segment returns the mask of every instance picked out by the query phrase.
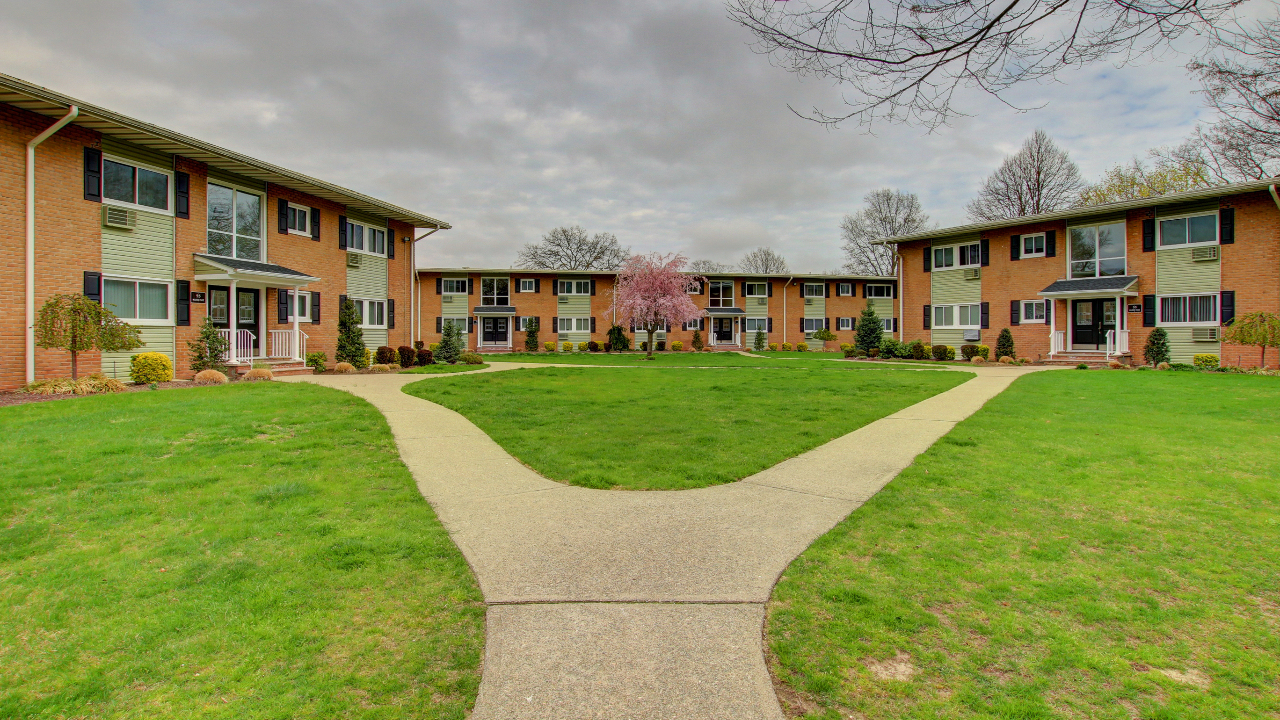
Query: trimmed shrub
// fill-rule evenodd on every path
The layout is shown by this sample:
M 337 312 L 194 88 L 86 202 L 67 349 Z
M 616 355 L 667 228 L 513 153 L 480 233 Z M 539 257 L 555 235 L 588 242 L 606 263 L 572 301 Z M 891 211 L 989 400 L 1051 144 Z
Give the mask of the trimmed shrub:
M 579 342 L 577 345 L 577 350 L 580 352 L 586 352 L 589 350 L 589 346 L 587 342 Z
M 983 364 L 987 361 L 980 355 L 974 355 L 970 358 L 970 362 L 974 364 Z
M 964 360 L 968 361 L 978 354 L 978 346 L 975 344 L 963 344 L 959 349 Z
M 779 344 L 775 342 L 768 343 L 768 349 L 771 351 L 778 351 L 779 347 Z
M 666 341 L 655 341 L 655 350 L 661 352 L 666 351 Z
M 1195 366 L 1191 364 L 1183 363 L 1170 363 L 1170 369 L 1174 371 L 1192 371 L 1196 370 Z
M 610 342 L 605 342 L 602 347 L 604 352 L 608 353 L 612 351 L 612 346 Z
M 435 343 L 431 343 L 428 347 L 428 349 L 434 353 L 438 351 L 439 347 L 439 343 Z
M 251 382 L 260 381 L 270 381 L 274 379 L 272 372 L 268 368 L 254 367 L 243 376 L 242 380 Z
M 1157 370 L 1169 370 L 1171 367 L 1168 362 L 1161 362 L 1155 366 Z
M 306 365 L 312 368 L 317 374 L 325 372 L 327 361 L 327 355 L 324 351 L 308 352 L 306 358 Z
M 370 366 L 369 371 L 372 373 L 387 373 L 391 371 L 391 366 L 388 364 L 378 363 Z
M 548 352 L 556 352 L 556 342 L 552 341 L 548 341 L 544 343 L 544 349 Z
M 190 369 L 197 372 L 210 369 L 220 371 L 225 375 L 227 369 L 224 359 L 230 349 L 230 340 L 221 335 L 217 328 L 207 316 L 202 324 L 197 339 L 187 341 L 189 364 Z
M 1031 364 L 1032 360 L 1030 358 L 1024 357 L 1023 358 L 1019 358 L 1019 363 L 1023 365 L 1027 365 Z
M 426 366 L 434 363 L 434 358 L 431 350 L 423 349 L 419 349 L 416 354 L 416 364 L 419 366 Z
M 94 373 L 74 380 L 69 378 L 59 378 L 39 380 L 23 387 L 19 392 L 40 395 L 66 394 L 85 395 L 122 392 L 126 391 L 125 384 L 113 378 L 109 378 L 100 373 Z
M 420 340 L 415 340 L 412 347 L 416 350 L 421 350 L 425 348 L 424 341 Z
M 398 356 L 395 350 L 388 346 L 379 346 L 375 353 L 375 360 L 377 364 L 389 365 L 397 360 Z
M 438 349 L 433 352 L 438 360 L 451 365 L 457 363 L 460 354 L 466 350 L 462 336 L 461 323 L 455 321 L 443 322 L 442 337 Z
M 883 326 L 881 320 L 877 315 L 873 306 L 869 302 L 864 308 L 855 326 L 855 344 L 857 348 L 865 351 L 878 346 L 884 335 Z
M 647 352 L 647 341 L 638 341 L 638 350 Z
M 1218 368 L 1220 363 L 1219 355 L 1213 354 L 1195 354 L 1193 357 L 1193 365 L 1197 368 L 1205 370 L 1214 370 Z
M 398 363 L 392 363 L 390 366 L 390 370 L 393 372 L 398 372 L 404 369 L 403 366 Z
M 787 342 L 783 342 L 781 345 L 781 350 L 784 352 L 789 352 L 793 349 L 791 344 Z
M 610 327 L 607 336 L 610 350 L 625 351 L 630 348 L 630 341 L 623 327 L 615 324 Z
M 691 341 L 691 347 L 696 351 L 700 351 L 704 349 L 704 342 L 700 331 L 695 329 Z
M 199 372 L 194 376 L 193 383 L 199 385 L 207 385 L 224 384 L 228 382 L 227 376 L 218 370 L 207 369 Z
M 167 355 L 157 352 L 145 352 L 131 356 L 130 371 L 130 379 L 135 383 L 144 384 L 173 381 L 173 365 Z
M 767 345 L 767 335 L 763 329 L 757 329 L 753 341 L 753 349 L 758 352 L 764 350 Z
M 999 358 L 999 362 L 1005 364 L 1012 364 L 1015 360 L 1011 357 L 1006 355 Z
M 843 352 L 847 351 L 848 349 L 852 347 L 851 344 L 847 343 L 842 343 L 839 345 L 839 349 Z
M 407 346 L 398 346 L 397 351 L 400 365 L 405 368 L 414 366 L 416 359 L 416 353 L 414 348 Z
M 825 327 L 818 330 L 813 333 L 813 338 L 825 342 L 837 340 L 837 336 Z
M 354 373 L 356 370 L 355 366 L 350 363 L 344 362 L 338 362 L 335 367 L 335 372 L 343 374 Z
M 1115 359 L 1111 359 L 1108 363 L 1108 367 L 1111 369 L 1121 369 L 1125 367 L 1121 362 Z
M 539 322 L 537 318 L 530 318 L 527 323 L 525 333 L 525 348 L 527 352 L 536 353 L 539 347 Z
M 947 346 L 946 355 L 946 360 L 951 361 L 956 359 L 956 348 L 952 346 Z
M 947 346 L 943 345 L 933 345 L 931 348 L 931 355 L 934 360 L 942 361 L 946 359 L 947 353 Z
M 925 345 L 922 340 L 916 339 L 910 346 L 910 359 L 923 360 L 928 358 L 931 350 L 930 347 Z
M 1152 368 L 1149 366 L 1142 365 L 1144 366 L 1139 366 L 1134 369 L 1137 371 L 1152 371 Z
M 999 357 L 1009 356 L 1010 357 L 1016 357 L 1014 341 L 1010 329 L 1006 327 L 1001 330 L 998 336 L 996 348 L 996 355 Z
M 866 355 L 871 358 L 876 358 L 879 354 L 879 347 L 874 347 L 866 350 Z
M 572 352 L 573 348 L 573 343 L 569 341 L 564 341 L 561 346 L 561 352 Z
M 977 345 L 978 349 L 977 354 L 981 356 L 984 360 L 990 360 L 990 347 L 985 345 Z
M 903 345 L 890 336 L 887 335 L 882 337 L 881 341 L 877 349 L 879 357 L 886 358 L 890 358 L 901 357 Z
M 1083 363 L 1079 363 L 1076 367 L 1077 370 L 1088 370 L 1089 368 L 1088 364 Z
M 1163 328 L 1157 327 L 1150 332 L 1143 351 L 1145 361 L 1149 364 L 1156 366 L 1168 363 L 1171 359 L 1167 333 Z
M 479 365 L 484 363 L 483 357 L 477 353 L 473 352 L 466 352 L 460 356 L 459 361 L 467 365 Z
M 848 358 L 856 357 L 857 353 L 857 349 L 851 345 L 846 344 L 842 349 L 843 357 Z
M 796 352 L 804 352 L 808 351 L 809 347 L 807 343 L 802 341 L 797 343 L 796 348 Z
M 338 324 L 338 335 L 336 353 L 336 359 L 341 362 L 347 362 L 356 367 L 367 367 L 366 355 L 362 330 L 360 326 L 362 321 L 354 303 L 350 298 L 346 298 L 340 305 Z
M 684 348 L 682 341 L 677 340 L 671 343 L 671 350 L 674 352 L 682 352 Z

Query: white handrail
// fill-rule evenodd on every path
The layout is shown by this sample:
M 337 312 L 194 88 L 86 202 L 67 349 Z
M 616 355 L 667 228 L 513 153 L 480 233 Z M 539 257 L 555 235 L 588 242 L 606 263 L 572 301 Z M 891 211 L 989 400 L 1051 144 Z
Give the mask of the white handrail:
M 1065 351 L 1065 337 L 1066 331 L 1053 331 L 1052 335 L 1051 350 L 1051 355 L 1063 352 Z
M 1106 343 L 1106 356 L 1110 357 L 1116 354 L 1115 349 L 1115 330 L 1110 330 L 1105 333 Z
M 1122 355 L 1129 353 L 1129 330 L 1125 329 L 1116 331 L 1117 341 L 1117 354 Z

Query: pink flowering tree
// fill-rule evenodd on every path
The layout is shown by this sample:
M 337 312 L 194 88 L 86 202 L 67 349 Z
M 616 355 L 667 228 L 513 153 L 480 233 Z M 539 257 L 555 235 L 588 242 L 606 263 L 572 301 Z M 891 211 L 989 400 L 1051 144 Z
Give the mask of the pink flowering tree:
M 634 322 L 635 329 L 647 332 L 647 353 L 650 358 L 654 350 L 654 333 L 666 323 L 670 327 L 680 323 L 692 322 L 703 316 L 703 310 L 697 307 L 690 297 L 690 292 L 697 290 L 705 278 L 695 275 L 689 275 L 682 272 L 687 260 L 683 255 L 652 253 L 648 255 L 635 255 L 626 260 L 619 271 L 613 293 L 613 308 L 620 320 Z

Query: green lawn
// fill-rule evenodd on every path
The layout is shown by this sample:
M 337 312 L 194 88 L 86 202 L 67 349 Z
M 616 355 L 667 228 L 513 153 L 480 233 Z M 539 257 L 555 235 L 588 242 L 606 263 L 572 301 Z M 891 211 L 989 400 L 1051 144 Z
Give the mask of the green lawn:
M 407 385 L 404 391 L 461 412 L 517 458 L 548 478 L 592 488 L 683 489 L 733 482 L 971 378 L 969 373 L 946 373 L 829 363 L 818 369 L 787 362 L 787 367 L 702 369 L 656 368 L 538 368 L 455 377 Z
M 304 384 L 250 383 L 105 396 L 0 408 L 0 422 L 8 438 L 0 453 L 0 718 L 464 718 L 475 700 L 483 642 L 483 601 L 467 565 L 404 468 L 384 419 L 370 405 L 345 393 Z
M 482 363 L 477 365 L 455 364 L 457 365 L 437 364 L 416 367 L 401 371 L 401 373 L 418 374 L 435 374 L 461 372 L 480 370 L 489 367 L 489 364 Z
M 815 361 L 840 358 L 841 353 L 819 353 L 815 352 L 797 353 L 761 353 L 762 358 L 748 357 L 735 352 L 676 352 L 656 353 L 650 361 L 643 352 L 603 353 L 578 352 L 558 353 L 512 353 L 493 358 L 493 362 L 527 362 L 619 366 L 739 367 L 746 366 L 780 366 L 776 359 L 789 359 L 787 366 L 794 365 L 793 361 L 799 359 Z
M 789 704 L 823 718 L 1075 718 L 1160 720 L 1279 717 L 1280 703 L 1280 384 L 1273 378 L 1181 373 L 1102 372 L 1045 372 L 1024 377 L 929 450 L 872 500 L 812 546 L 783 575 L 770 602 L 766 631 L 774 672 L 792 689 Z

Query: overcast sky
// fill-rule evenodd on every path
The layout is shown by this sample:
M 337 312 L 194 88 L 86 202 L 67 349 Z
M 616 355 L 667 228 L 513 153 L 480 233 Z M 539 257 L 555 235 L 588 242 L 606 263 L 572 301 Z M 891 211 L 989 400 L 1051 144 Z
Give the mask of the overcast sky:
M 963 208 L 985 176 L 1037 126 L 1045 127 L 1093 179 L 1108 166 L 1185 137 L 1204 112 L 1179 55 L 1140 67 L 1096 66 L 1014 95 L 1019 106 L 1044 108 L 1021 113 L 974 94 L 961 106 L 975 115 L 930 135 L 917 128 L 877 126 L 873 136 L 853 125 L 832 131 L 796 117 L 787 106 L 839 109 L 839 91 L 828 84 L 789 75 L 750 50 L 746 33 L 728 20 L 718 0 L 612 0 L 401 2 L 0 0 L 0 69 L 9 74 L 446 220 L 455 227 L 425 241 L 418 258 L 424 266 L 509 267 L 519 247 L 562 223 L 613 233 L 636 251 L 681 251 L 690 257 L 732 262 L 757 245 L 769 245 L 786 255 L 795 271 L 824 271 L 840 266 L 840 217 L 859 208 L 865 192 L 885 186 L 919 193 L 927 212 L 944 226 L 966 222 Z

